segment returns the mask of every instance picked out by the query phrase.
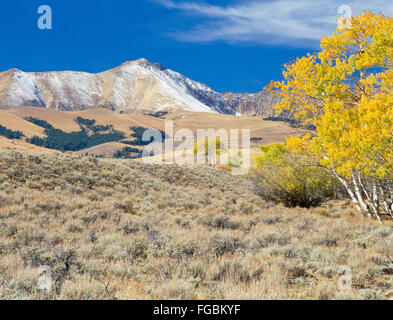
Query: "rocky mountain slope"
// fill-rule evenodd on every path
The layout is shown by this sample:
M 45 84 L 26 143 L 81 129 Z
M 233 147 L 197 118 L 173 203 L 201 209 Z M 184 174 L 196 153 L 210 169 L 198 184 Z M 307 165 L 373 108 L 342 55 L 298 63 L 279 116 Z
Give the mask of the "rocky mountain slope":
M 239 114 L 248 115 L 256 115 L 264 117 L 273 117 L 278 115 L 275 113 L 274 106 L 279 102 L 279 98 L 265 91 L 262 91 L 255 94 L 243 93 L 231 93 L 233 92 L 224 93 L 223 95 L 225 99 L 231 108 L 235 109 Z
M 209 112 L 227 114 L 233 114 L 237 113 L 229 105 L 221 94 L 214 91 L 208 86 L 192 80 L 174 71 L 165 68 L 159 64 L 150 62 L 145 59 L 134 61 L 129 61 L 113 69 L 97 74 L 70 71 L 54 72 L 41 72 L 29 73 L 16 69 L 11 69 L 0 74 L 0 109 L 10 109 L 22 106 L 32 106 L 71 111 L 81 110 L 99 107 L 105 107 L 109 109 L 126 112 L 136 110 L 143 110 L 156 111 L 166 109 L 177 109 L 196 112 Z

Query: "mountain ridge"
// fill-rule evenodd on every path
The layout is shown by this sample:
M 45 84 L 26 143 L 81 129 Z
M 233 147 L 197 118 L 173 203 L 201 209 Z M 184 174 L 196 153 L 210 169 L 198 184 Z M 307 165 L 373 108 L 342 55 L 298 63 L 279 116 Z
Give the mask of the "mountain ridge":
M 173 70 L 166 68 L 159 63 L 151 62 L 144 58 L 133 61 L 126 61 L 117 67 L 102 72 L 94 73 L 79 71 L 25 72 L 17 68 L 13 68 L 0 73 L 0 109 L 11 109 L 23 106 L 43 107 L 65 111 L 76 111 L 100 107 L 126 113 L 143 110 L 151 111 L 176 110 L 216 113 L 232 115 L 251 114 L 270 116 L 274 113 L 273 104 L 277 101 L 265 92 L 254 94 L 233 94 L 217 92 L 207 85 L 189 78 Z M 253 98 L 245 99 L 246 95 Z

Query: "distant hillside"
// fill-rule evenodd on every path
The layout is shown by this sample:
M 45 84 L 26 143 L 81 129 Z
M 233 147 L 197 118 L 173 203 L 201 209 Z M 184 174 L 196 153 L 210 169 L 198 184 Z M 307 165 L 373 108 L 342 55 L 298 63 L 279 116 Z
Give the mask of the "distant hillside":
M 196 113 L 181 111 L 165 114 L 165 119 L 159 117 L 155 114 L 148 115 L 138 114 L 122 114 L 102 108 L 91 109 L 82 111 L 68 112 L 44 108 L 28 107 L 22 107 L 10 110 L 0 110 L 0 148 L 39 151 L 46 150 L 110 156 L 116 154 L 122 157 L 134 157 L 138 153 L 136 149 L 142 149 L 141 132 L 148 128 L 152 128 L 165 131 L 165 120 L 173 120 L 174 132 L 185 127 L 192 131 L 196 140 L 197 129 L 239 129 L 251 129 L 251 147 L 256 148 L 261 144 L 266 144 L 283 140 L 289 136 L 301 134 L 301 130 L 291 127 L 286 123 L 274 121 L 264 121 L 259 118 L 246 116 L 241 117 L 210 113 Z

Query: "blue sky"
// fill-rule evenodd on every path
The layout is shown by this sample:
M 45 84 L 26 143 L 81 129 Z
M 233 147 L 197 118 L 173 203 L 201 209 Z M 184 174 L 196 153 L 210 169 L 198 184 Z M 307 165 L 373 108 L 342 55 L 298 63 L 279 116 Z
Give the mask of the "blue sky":
M 368 1 L 354 0 L 347 1 L 331 0 L 277 0 L 273 1 L 257 0 L 200 1 L 195 0 L 40 0 L 3 0 L 1 4 L 0 17 L 1 48 L 0 57 L 0 72 L 15 67 L 25 71 L 71 70 L 94 72 L 99 72 L 116 66 L 127 60 L 133 60 L 143 57 L 177 71 L 195 80 L 206 83 L 219 92 L 257 92 L 272 80 L 280 79 L 283 64 L 318 48 L 318 38 L 334 31 L 338 9 L 343 3 L 349 5 L 355 14 L 365 8 L 393 15 L 391 0 L 375 0 L 369 5 Z M 39 30 L 37 26 L 37 8 L 45 4 L 53 9 L 53 30 Z

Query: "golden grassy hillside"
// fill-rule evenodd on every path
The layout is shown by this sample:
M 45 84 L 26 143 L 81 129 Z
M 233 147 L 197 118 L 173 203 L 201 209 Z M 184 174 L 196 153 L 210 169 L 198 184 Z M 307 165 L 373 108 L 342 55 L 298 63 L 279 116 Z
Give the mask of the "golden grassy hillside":
M 252 142 L 252 148 L 256 148 L 260 144 L 267 144 L 278 141 L 282 141 L 289 136 L 302 134 L 301 130 L 292 128 L 285 123 L 269 121 L 265 121 L 260 118 L 247 116 L 239 117 L 206 113 L 175 112 L 167 115 L 166 119 L 161 119 L 145 115 L 141 112 L 138 114 L 122 114 L 105 109 L 90 109 L 82 111 L 72 112 L 68 112 L 51 109 L 28 107 L 23 107 L 10 110 L 0 110 L 0 125 L 15 131 L 22 131 L 26 137 L 30 138 L 36 135 L 42 137 L 44 134 L 44 129 L 24 119 L 30 117 L 41 119 L 46 121 L 56 128 L 66 132 L 71 132 L 80 130 L 79 125 L 74 121 L 78 117 L 95 120 L 97 125 L 113 125 L 114 129 L 125 133 L 127 137 L 133 133 L 130 127 L 139 127 L 152 128 L 164 130 L 165 126 L 165 120 L 172 120 L 174 124 L 174 131 L 184 128 L 190 129 L 196 137 L 196 133 L 197 129 L 213 129 L 217 130 L 222 128 L 227 129 L 251 129 L 251 137 L 260 139 L 256 141 Z M 121 143 L 114 142 L 83 151 L 95 155 L 107 155 L 115 152 L 125 147 Z M 0 147 L 14 149 L 36 151 L 37 147 L 27 143 L 23 139 L 14 143 L 5 139 L 0 139 Z
M 250 129 L 252 138 L 263 138 L 259 144 L 268 144 L 275 142 L 284 141 L 286 137 L 303 134 L 303 131 L 298 129 L 292 128 L 284 122 L 266 121 L 260 117 L 244 116 L 235 116 L 216 114 L 197 113 L 175 112 L 166 118 L 174 120 L 175 130 L 185 128 L 189 129 L 194 132 L 195 137 L 197 129 L 207 129 L 212 128 L 217 130 L 222 128 L 227 130 L 234 129 L 238 129 L 240 137 L 242 129 Z M 253 143 L 254 147 L 259 143 Z
M 246 177 L 234 177 L 226 172 L 203 167 L 184 167 L 164 165 L 147 165 L 128 160 L 98 160 L 92 157 L 58 154 L 43 154 L 3 151 L 0 155 L 0 299 L 259 299 L 386 299 L 392 296 L 393 280 L 393 227 L 361 219 L 347 201 L 329 203 L 323 207 L 312 209 L 289 209 L 266 202 L 256 195 Z M 48 295 L 37 289 L 38 271 L 43 264 L 50 268 L 56 290 Z M 343 265 L 353 268 L 352 290 L 338 290 L 339 268 Z

